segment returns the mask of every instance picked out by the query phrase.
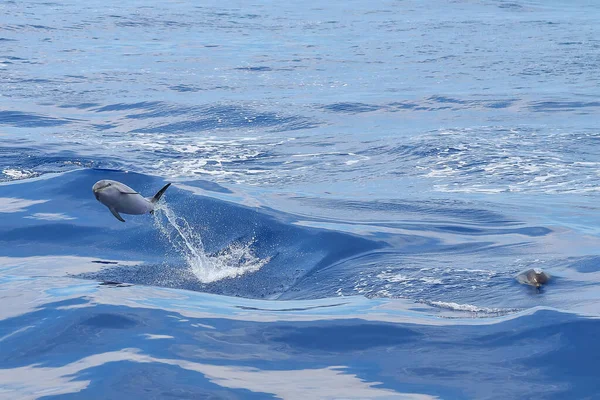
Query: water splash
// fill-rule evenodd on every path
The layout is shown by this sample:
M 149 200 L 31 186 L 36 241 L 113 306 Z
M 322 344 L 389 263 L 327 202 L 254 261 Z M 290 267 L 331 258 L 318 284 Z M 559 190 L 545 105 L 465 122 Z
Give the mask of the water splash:
M 172 245 L 179 254 L 185 259 L 188 266 L 201 283 L 215 282 L 227 278 L 235 278 L 245 274 L 257 271 L 268 262 L 271 258 L 259 259 L 252 250 L 253 239 L 246 243 L 232 243 L 226 248 L 215 254 L 207 254 L 205 250 L 201 235 L 191 226 L 185 218 L 178 216 L 163 202 L 154 214 L 154 223 L 159 231 Z

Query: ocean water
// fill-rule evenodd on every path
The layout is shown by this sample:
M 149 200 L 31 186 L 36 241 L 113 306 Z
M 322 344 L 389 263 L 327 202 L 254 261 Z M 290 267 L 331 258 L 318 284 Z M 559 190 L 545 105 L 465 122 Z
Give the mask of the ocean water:
M 594 1 L 466 0 L 447 1 L 228 2 L 68 1 L 2 1 L 0 10 L 0 399 L 220 399 L 273 398 L 296 399 L 597 399 L 600 355 L 600 152 L 600 4 Z M 154 215 L 126 216 L 123 224 L 92 196 L 91 186 L 100 179 L 116 179 L 150 197 L 167 182 L 173 182 Z M 553 277 L 541 290 L 518 283 L 514 276 L 528 268 L 542 268 Z

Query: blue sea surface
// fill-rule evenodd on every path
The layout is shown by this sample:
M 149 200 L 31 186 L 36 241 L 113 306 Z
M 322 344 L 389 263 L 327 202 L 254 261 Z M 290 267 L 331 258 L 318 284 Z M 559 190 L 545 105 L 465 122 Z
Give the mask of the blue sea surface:
M 5 399 L 470 399 L 600 399 L 600 128 L 600 3 L 595 1 L 513 0 L 286 2 L 84 1 L 9 1 L 0 2 L 0 398 Z M 100 179 L 118 180 L 151 197 L 167 182 L 173 182 L 153 215 L 125 215 L 123 224 L 93 197 L 92 185 Z M 540 289 L 518 283 L 514 276 L 528 268 L 541 268 L 553 277 Z

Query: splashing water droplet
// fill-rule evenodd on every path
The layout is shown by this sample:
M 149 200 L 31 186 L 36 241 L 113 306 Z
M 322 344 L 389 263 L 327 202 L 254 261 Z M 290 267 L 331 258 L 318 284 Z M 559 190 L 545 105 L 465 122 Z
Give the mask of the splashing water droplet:
M 195 231 L 185 218 L 177 216 L 164 202 L 154 212 L 154 223 L 159 231 L 185 259 L 187 264 L 196 277 L 203 283 L 209 283 L 228 278 L 235 278 L 245 274 L 257 271 L 263 266 L 270 261 L 270 258 L 260 259 L 253 252 L 251 248 L 253 240 L 245 244 L 235 243 L 231 244 L 226 248 L 213 255 L 209 255 L 205 251 L 202 239 L 199 233 Z

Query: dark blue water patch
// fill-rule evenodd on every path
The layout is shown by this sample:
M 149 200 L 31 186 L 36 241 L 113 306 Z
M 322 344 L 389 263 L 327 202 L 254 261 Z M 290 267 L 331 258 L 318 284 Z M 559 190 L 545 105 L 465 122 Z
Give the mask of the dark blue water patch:
M 238 67 L 233 69 L 238 70 L 252 72 L 265 72 L 274 70 L 270 67 L 262 66 L 258 66 L 260 67 Z
M 180 92 L 197 92 L 205 89 L 203 89 L 193 85 L 188 85 L 181 84 L 177 85 L 169 86 L 169 89 Z
M 0 125 L 7 125 L 15 127 L 23 128 L 46 127 L 50 127 L 66 125 L 74 122 L 76 120 L 68 119 L 62 119 L 46 116 L 36 114 L 17 111 L 0 111 Z
M 211 130 L 217 129 L 221 126 L 221 122 L 217 119 L 200 119 L 202 120 L 187 121 L 158 125 L 145 128 L 139 128 L 131 131 L 131 133 L 176 133 L 200 131 Z
M 5 25 L 4 28 L 5 29 L 17 31 L 29 30 L 33 29 L 34 30 L 42 30 L 46 31 L 55 30 L 57 29 L 49 26 L 33 24 L 19 24 L 17 25 Z
M 121 163 L 110 158 L 104 158 L 97 160 L 82 158 L 70 151 L 57 149 L 50 145 L 47 149 L 36 147 L 26 147 L 31 144 L 27 141 L 20 143 L 11 143 L 7 141 L 3 143 L 6 147 L 0 147 L 0 171 L 4 169 L 18 169 L 28 171 L 30 176 L 36 176 L 45 173 L 52 173 L 63 172 L 84 167 L 98 167 L 102 166 L 107 167 L 122 166 Z M 0 180 L 7 180 L 6 176 L 0 175 Z M 22 157 L 25 153 L 28 157 Z
M 312 320 L 301 311 L 296 322 L 293 313 L 286 314 L 287 321 L 254 322 L 221 315 L 198 318 L 165 310 L 91 303 L 90 299 L 78 298 L 70 309 L 65 302 L 48 303 L 38 310 L 0 320 L 0 333 L 5 335 L 26 327 L 32 327 L 6 338 L 0 351 L 0 367 L 15 368 L 36 364 L 47 369 L 59 368 L 91 356 L 110 354 L 116 358 L 75 368 L 70 379 L 91 381 L 82 390 L 70 395 L 76 398 L 94 398 L 99 395 L 130 393 L 134 397 L 146 397 L 148 393 L 170 393 L 181 385 L 194 393 L 216 396 L 253 393 L 262 396 L 277 389 L 265 385 L 264 390 L 242 391 L 227 388 L 228 384 L 217 387 L 219 367 L 231 367 L 221 379 L 235 379 L 234 371 L 256 372 L 254 382 L 261 382 L 262 373 L 281 371 L 304 373 L 343 364 L 337 372 L 352 375 L 364 383 L 378 382 L 375 388 L 393 390 L 402 393 L 424 393 L 445 398 L 483 398 L 495 391 L 503 398 L 593 398 L 597 391 L 594 363 L 600 351 L 596 338 L 600 331 L 600 321 L 571 314 L 542 310 L 507 320 L 495 319 L 484 323 L 428 324 L 426 320 L 416 318 L 407 322 L 382 322 L 373 314 L 367 322 L 363 318 L 329 319 Z M 127 329 L 115 329 L 84 323 L 100 315 L 121 316 L 137 323 L 127 325 Z M 161 340 L 149 340 L 144 336 L 149 333 L 168 337 Z M 147 356 L 147 362 L 136 361 L 135 355 Z M 212 378 L 213 384 L 206 383 L 206 375 Z M 329 381 L 328 390 L 336 382 Z
M 588 386 L 590 380 L 598 378 L 596 373 L 589 363 L 597 362 L 600 354 L 600 342 L 596 340 L 589 340 L 585 345 L 585 351 L 591 356 L 584 361 L 578 354 L 576 342 L 582 339 L 582 333 L 591 338 L 600 336 L 600 327 L 589 320 L 580 320 L 555 325 L 545 328 L 542 332 L 531 330 L 525 333 L 531 336 L 525 338 L 523 333 L 519 339 L 523 342 L 532 340 L 545 341 L 559 337 L 564 345 L 545 353 L 538 353 L 525 361 L 525 365 L 534 368 L 541 365 L 552 375 L 568 377 L 569 386 L 565 385 L 562 391 L 552 397 L 559 399 L 567 397 L 576 398 L 585 398 L 591 395 Z
M 321 108 L 327 111 L 343 113 L 352 113 L 350 114 L 358 113 L 362 113 L 376 111 L 381 109 L 382 107 L 376 105 L 372 105 L 363 103 L 355 103 L 344 102 L 340 103 L 336 103 L 328 105 L 322 106 Z
M 294 348 L 298 351 L 307 351 L 346 352 L 363 351 L 373 347 L 407 345 L 418 342 L 423 335 L 417 330 L 394 325 L 378 324 L 371 324 L 358 320 L 351 324 L 334 322 L 325 327 L 295 328 L 282 327 L 268 330 L 268 337 L 271 341 L 284 343 Z
M 110 234 L 110 230 L 100 230 L 93 227 L 82 227 L 67 223 L 47 223 L 41 225 L 21 227 L 10 229 L 3 229 L 0 233 L 0 241 L 10 246 L 12 242 L 18 242 L 27 243 L 30 238 L 34 237 L 38 237 L 37 243 L 54 243 L 69 242 L 75 239 L 82 245 L 92 245 L 96 240 L 95 236 L 101 237 L 105 235 Z M 25 220 L 23 223 L 26 224 Z
M 486 108 L 499 109 L 508 108 L 514 104 L 515 100 L 506 100 L 502 101 L 493 101 L 486 104 Z
M 9 42 L 18 41 L 15 39 L 0 37 L 0 42 Z
M 427 99 L 427 100 L 439 103 L 459 104 L 462 105 L 467 104 L 470 102 L 463 100 L 457 99 L 449 97 L 439 95 L 437 96 L 432 96 Z
M 212 105 L 201 107 L 177 107 L 164 104 L 160 104 L 154 111 L 144 113 L 127 115 L 127 118 L 135 119 L 158 118 L 181 116 L 185 116 L 185 120 L 136 129 L 131 132 L 136 133 L 174 133 L 204 131 L 222 128 L 255 127 L 275 128 L 282 131 L 300 129 L 308 129 L 318 126 L 317 122 L 302 116 L 282 115 L 272 112 L 260 111 L 233 105 Z
M 151 26 L 151 22 L 149 21 L 124 21 L 122 22 L 120 21 L 115 23 L 116 26 L 121 27 L 146 27 Z
M 56 82 L 48 79 L 24 79 L 26 80 L 21 80 L 22 83 L 34 83 L 38 84 L 47 83 L 52 83 Z
M 301 117 L 293 118 L 295 117 L 290 117 L 292 119 L 282 125 L 273 126 L 272 129 L 273 132 L 283 132 L 301 130 L 305 130 L 314 129 L 319 127 L 323 124 L 321 122 L 307 118 Z
M 405 102 L 393 102 L 389 103 L 390 111 L 405 110 L 410 110 L 412 109 L 417 110 L 422 109 L 424 108 L 420 108 L 418 104 L 413 102 L 403 101 Z
M 429 226 L 428 228 L 434 231 L 457 233 L 464 235 L 493 235 L 514 234 L 518 234 L 533 237 L 544 236 L 549 234 L 553 231 L 544 227 L 530 227 L 511 229 L 497 229 L 493 227 L 479 228 L 472 227 L 461 225 L 457 225 L 451 226 L 447 225 L 445 226 Z
M 194 371 L 187 370 L 176 365 L 152 363 L 143 363 L 131 361 L 121 361 L 103 364 L 86 370 L 78 375 L 79 380 L 92 381 L 86 388 L 76 393 L 72 393 L 39 397 L 40 400 L 79 399 L 97 400 L 130 398 L 161 399 L 245 399 L 258 400 L 279 398 L 269 393 L 253 392 L 248 390 L 224 387 L 217 384 L 211 379 L 209 374 L 204 375 Z M 99 375 L 105 377 L 102 381 L 98 380 Z M 122 371 L 128 371 L 124 377 Z
M 98 328 L 119 329 L 126 329 L 134 327 L 138 324 L 135 320 L 122 315 L 116 314 L 104 313 L 100 313 L 85 319 L 80 323 L 83 325 L 87 325 Z
M 500 2 L 502 3 L 498 4 L 498 8 L 512 10 L 519 10 L 523 9 L 523 6 L 520 4 L 513 2 Z
M 84 110 L 85 109 L 90 109 L 96 107 L 100 106 L 99 105 L 98 103 L 79 103 L 77 104 L 66 104 L 60 105 L 57 107 L 64 108 L 72 108 Z M 86 77 L 78 76 L 72 76 L 70 77 L 84 78 Z
M 487 225 L 509 226 L 521 223 L 520 222 L 498 212 L 480 208 L 472 208 L 471 203 L 454 200 L 440 200 L 432 199 L 425 201 L 412 201 L 390 200 L 361 201 L 357 200 L 309 198 L 296 198 L 299 200 L 323 208 L 335 210 L 345 209 L 350 211 L 375 212 L 391 212 L 404 214 L 408 215 L 413 214 L 418 214 L 422 219 L 424 215 L 434 215 L 439 222 L 441 216 L 447 219 L 457 218 L 464 222 L 472 225 L 473 223 Z
M 17 32 L 30 31 L 40 31 L 38 30 L 49 31 L 56 30 L 56 28 L 53 28 L 48 26 L 32 24 L 19 24 L 17 25 L 4 25 L 2 28 L 5 30 L 13 31 Z
M 126 117 L 130 119 L 138 119 L 161 118 L 183 116 L 189 117 L 208 116 L 212 116 L 216 118 L 225 119 L 231 117 L 242 118 L 246 119 L 251 118 L 256 114 L 260 115 L 261 113 L 247 107 L 236 105 L 211 105 L 211 104 L 200 106 L 183 106 L 175 104 L 171 104 L 162 102 L 157 102 L 146 108 L 150 111 L 136 114 L 128 114 Z M 269 117 L 276 114 L 268 113 Z
M 55 30 L 57 29 L 49 26 L 41 25 L 29 24 L 31 25 L 19 25 L 22 26 L 28 26 L 36 29 L 47 30 Z
M 93 110 L 99 112 L 119 111 L 139 109 L 152 109 L 159 105 L 164 103 L 157 101 L 152 101 L 150 102 L 126 103 L 120 103 L 109 105 L 103 106 Z
M 141 14 L 137 14 L 131 17 L 130 17 L 116 18 L 114 25 L 118 27 L 125 28 L 150 27 L 157 29 L 157 28 L 190 27 L 194 25 L 194 23 L 188 22 L 183 19 L 177 20 L 163 19 L 162 16 L 158 17 L 154 17 L 142 16 Z M 126 20 L 124 20 L 125 18 L 130 18 Z
M 475 108 L 502 109 L 512 106 L 518 99 L 466 99 L 468 100 L 438 95 L 436 96 L 432 96 L 427 98 L 422 106 L 414 110 L 419 110 L 436 111 L 448 109 L 455 110 L 471 109 Z M 426 104 L 431 103 L 438 106 L 426 106 Z M 441 104 L 444 106 L 440 106 L 436 104 Z
M 553 232 L 551 229 L 544 227 L 537 227 L 533 226 L 531 227 L 527 227 L 515 229 L 510 233 L 515 233 L 528 236 L 533 237 L 545 236 Z
M 600 102 L 596 101 L 589 102 L 577 101 L 542 101 L 538 102 L 534 102 L 529 105 L 528 109 L 534 112 L 562 112 L 571 111 L 579 109 L 594 108 L 600 107 Z
M 500 109 L 507 108 L 514 104 L 515 99 L 480 100 L 465 100 L 443 96 L 430 96 L 420 102 L 408 101 L 397 101 L 386 104 L 380 105 L 360 103 L 336 103 L 320 107 L 326 111 L 355 114 L 382 110 L 388 112 L 427 111 L 460 110 L 477 108 Z
M 428 229 L 436 231 L 458 233 L 464 235 L 491 235 L 514 234 L 518 234 L 533 237 L 545 236 L 551 233 L 551 229 L 543 227 L 530 227 L 511 229 L 497 229 L 492 227 L 480 228 L 471 227 L 463 225 L 447 225 L 445 226 L 428 226 Z
M 113 129 L 119 126 L 116 124 L 92 124 L 92 127 L 96 129 L 101 131 Z
M 343 302 L 331 304 L 311 306 L 288 308 L 262 308 L 250 306 L 246 306 L 240 305 L 234 307 L 244 310 L 264 311 L 273 312 L 280 312 L 301 311 L 305 311 L 325 308 L 336 307 L 345 305 L 350 303 Z
M 585 257 L 566 260 L 568 261 L 568 267 L 574 269 L 579 272 L 584 273 L 594 273 L 600 271 L 600 256 L 588 256 L 590 257 Z

